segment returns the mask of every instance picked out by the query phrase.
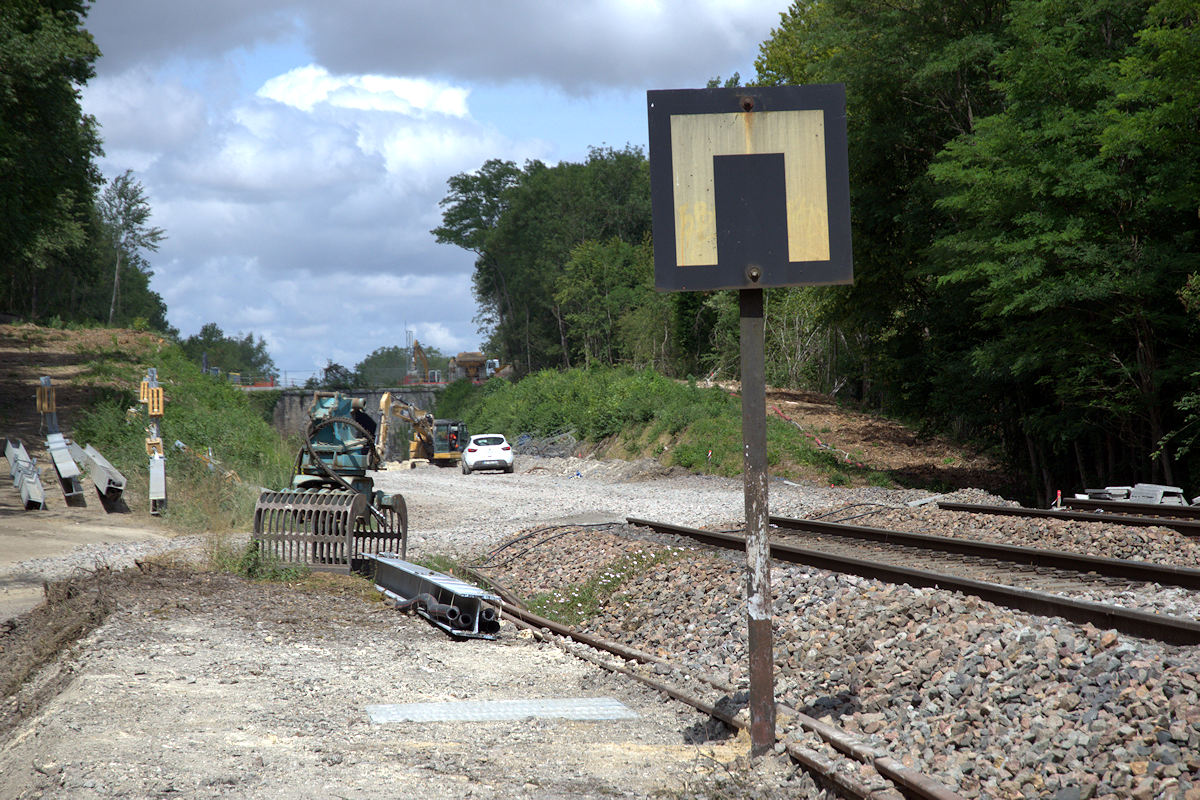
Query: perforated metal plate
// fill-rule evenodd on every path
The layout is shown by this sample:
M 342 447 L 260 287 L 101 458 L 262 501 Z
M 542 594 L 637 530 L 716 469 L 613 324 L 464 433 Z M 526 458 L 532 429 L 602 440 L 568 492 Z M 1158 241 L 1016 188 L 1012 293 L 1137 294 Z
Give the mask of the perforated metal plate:
M 371 705 L 366 707 L 371 722 L 378 724 L 400 722 L 478 721 L 515 720 L 530 718 L 555 718 L 575 720 L 612 720 L 637 718 L 637 713 L 613 698 L 595 697 L 591 698 L 557 698 L 526 700 L 461 701 L 404 704 Z

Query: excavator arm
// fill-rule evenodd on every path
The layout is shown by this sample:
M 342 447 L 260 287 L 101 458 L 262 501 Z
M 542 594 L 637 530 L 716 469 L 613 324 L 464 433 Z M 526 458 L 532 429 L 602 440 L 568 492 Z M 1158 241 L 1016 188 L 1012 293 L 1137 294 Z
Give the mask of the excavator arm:
M 421 455 L 431 459 L 433 450 L 434 420 L 432 414 L 392 397 L 390 392 L 386 392 L 380 399 L 380 423 L 377 430 L 375 448 L 381 460 L 385 459 L 388 437 L 389 422 L 393 417 L 412 427 L 415 439 L 419 441 L 421 449 L 430 455 Z

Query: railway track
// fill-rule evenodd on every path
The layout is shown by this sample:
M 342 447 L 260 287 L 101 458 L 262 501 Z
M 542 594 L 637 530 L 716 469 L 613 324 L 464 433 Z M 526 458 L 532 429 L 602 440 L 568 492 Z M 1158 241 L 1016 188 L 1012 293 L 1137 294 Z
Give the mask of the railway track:
M 1200 520 L 1200 507 L 1166 504 L 1075 498 L 1064 498 L 1062 504 L 1067 510 L 1098 512 L 1110 512 L 1115 514 L 1159 518 L 1191 520 Z
M 463 571 L 474 580 L 487 585 L 504 599 L 501 615 L 510 622 L 533 633 L 535 637 L 552 643 L 572 654 L 605 668 L 628 676 L 678 701 L 686 703 L 735 729 L 749 729 L 749 719 L 746 705 L 729 701 L 738 694 L 739 688 L 687 670 L 667 660 L 613 641 L 587 634 L 530 612 L 504 587 L 488 576 L 464 567 Z M 859 769 L 829 758 L 791 739 L 781 728 L 775 738 L 791 759 L 827 789 L 848 800 L 869 800 L 888 796 L 886 786 L 909 800 L 964 800 L 962 796 L 925 774 L 907 766 L 886 752 L 835 726 L 814 718 L 782 703 L 777 703 L 780 718 L 790 719 L 797 729 L 816 736 L 838 753 L 842 760 L 869 766 L 884 782 L 865 782 Z
M 1160 511 L 1158 516 L 1145 516 L 1144 512 L 1130 513 L 1124 508 L 1092 511 L 1048 509 L 1034 509 L 1011 506 L 1001 506 L 946 502 L 940 502 L 936 505 L 943 510 L 958 511 L 970 513 L 1077 521 L 1106 523 L 1140 527 L 1159 526 L 1173 529 L 1184 535 L 1200 537 L 1200 519 L 1173 517 Z
M 1200 570 L 1178 567 L 1162 567 L 1142 562 L 1080 556 L 1061 552 L 905 533 L 826 522 L 770 517 L 776 528 L 772 533 L 771 554 L 775 559 L 892 582 L 963 592 L 997 604 L 1040 615 L 1058 617 L 1136 636 L 1178 644 L 1200 644 L 1200 621 L 1065 596 L 1103 591 L 1113 595 L 1123 591 L 1145 591 L 1148 583 L 1200 589 Z M 628 523 L 734 550 L 746 547 L 743 535 L 708 531 L 630 517 Z

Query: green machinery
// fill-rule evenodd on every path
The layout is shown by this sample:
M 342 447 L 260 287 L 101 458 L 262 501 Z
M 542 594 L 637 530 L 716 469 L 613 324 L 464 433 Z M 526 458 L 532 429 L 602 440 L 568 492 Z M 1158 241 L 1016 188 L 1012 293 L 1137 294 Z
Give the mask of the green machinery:
M 280 491 L 263 490 L 255 507 L 254 538 L 262 552 L 285 563 L 305 563 L 314 569 L 349 572 L 361 555 L 384 552 L 405 554 L 407 541 L 407 509 L 403 496 L 376 490 L 368 471 L 379 470 L 379 455 L 375 445 L 376 424 L 363 410 L 363 401 L 334 392 L 316 392 L 309 410 L 309 420 L 303 444 L 298 453 L 291 487 Z

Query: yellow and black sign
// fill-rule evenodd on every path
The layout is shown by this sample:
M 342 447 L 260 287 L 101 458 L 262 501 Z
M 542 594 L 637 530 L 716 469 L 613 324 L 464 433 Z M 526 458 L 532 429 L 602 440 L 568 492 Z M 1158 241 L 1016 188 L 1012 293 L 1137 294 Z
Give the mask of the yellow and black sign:
M 851 283 L 853 278 L 851 245 L 844 86 L 838 85 L 651 91 L 647 93 L 655 255 L 656 288 L 670 291 Z

